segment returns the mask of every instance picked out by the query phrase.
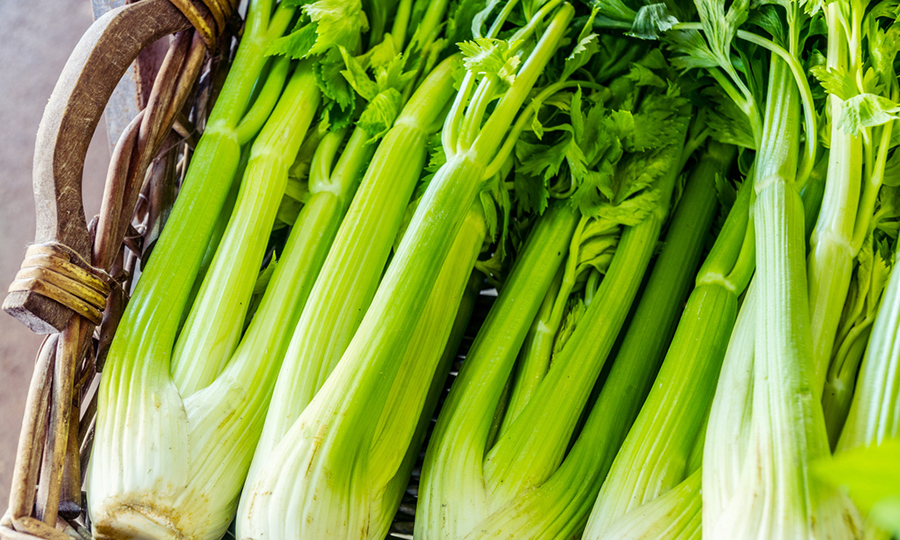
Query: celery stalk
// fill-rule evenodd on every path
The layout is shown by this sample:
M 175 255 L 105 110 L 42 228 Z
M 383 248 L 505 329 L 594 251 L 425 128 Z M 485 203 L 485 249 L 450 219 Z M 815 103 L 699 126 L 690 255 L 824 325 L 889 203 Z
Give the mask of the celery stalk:
M 787 64 L 778 58 L 773 58 L 769 79 L 764 135 L 756 161 L 754 184 L 757 197 L 753 207 L 756 233 L 758 307 L 754 318 L 746 323 L 755 326 L 753 365 L 752 408 L 748 427 L 748 446 L 737 471 L 725 473 L 734 482 L 731 493 L 725 494 L 711 486 L 704 490 L 704 498 L 713 499 L 710 510 L 704 512 L 704 537 L 716 538 L 726 534 L 742 537 L 811 538 L 825 533 L 850 538 L 849 523 L 842 502 L 834 493 L 811 484 L 808 468 L 809 461 L 829 452 L 822 411 L 818 404 L 806 282 L 804 222 L 803 207 L 796 184 L 799 134 L 799 97 Z M 720 439 L 717 430 L 723 426 L 711 420 L 706 456 L 723 449 L 726 438 Z
M 582 237 L 587 237 L 584 230 L 590 219 L 582 215 L 575 233 L 566 264 L 560 271 L 549 290 L 538 316 L 533 323 L 526 340 L 509 401 L 504 416 L 500 434 L 505 433 L 514 422 L 537 391 L 549 370 L 554 345 L 562 324 L 567 301 L 574 287 L 577 276 L 581 250 L 580 241 Z M 603 231 L 591 231 L 589 241 L 602 244 L 598 251 L 609 251 L 610 260 L 618 243 L 621 225 L 603 220 L 591 220 L 590 226 L 603 228 Z
M 729 502 L 740 490 L 740 472 L 744 464 L 745 450 L 749 442 L 752 410 L 753 372 L 756 328 L 754 324 L 758 307 L 758 297 L 756 280 L 752 280 L 749 286 L 729 340 L 711 409 L 707 429 L 706 442 L 703 449 L 703 522 L 707 528 L 716 518 L 724 513 Z
M 638 507 L 624 519 L 617 520 L 605 532 L 606 537 L 622 540 L 684 540 L 701 538 L 702 508 L 701 485 L 702 472 L 697 470 L 664 494 L 648 503 Z
M 395 511 L 402 500 L 405 493 L 409 492 L 411 474 L 424 449 L 423 444 L 431 431 L 430 427 L 441 396 L 444 392 L 454 361 L 458 359 L 458 351 L 468 328 L 469 322 L 484 283 L 484 275 L 475 270 L 469 278 L 461 303 L 457 311 L 437 369 L 431 382 L 416 430 L 403 462 L 398 472 L 385 489 L 384 516 L 390 516 L 390 512 Z M 406 362 L 433 343 L 431 338 L 422 332 L 433 324 L 420 324 L 416 338 L 406 353 Z M 432 305 L 426 310 L 431 313 L 435 309 L 446 309 L 442 302 L 438 302 L 437 289 L 446 294 L 446 287 L 437 287 L 429 301 Z M 401 388 L 400 384 L 411 384 L 408 380 L 397 379 L 394 384 L 396 390 Z M 385 441 L 385 445 L 390 445 L 390 441 Z M 398 521 L 395 515 L 394 524 Z
M 396 480 L 408 474 L 411 461 L 407 448 L 419 431 L 419 414 L 408 414 L 409 407 L 423 407 L 431 384 L 417 384 L 417 391 L 411 392 L 406 384 L 405 395 L 396 396 L 396 386 L 405 376 L 363 379 L 366 370 L 347 362 L 341 362 L 310 405 L 270 456 L 270 461 L 278 466 L 261 468 L 245 496 L 238 514 L 238 538 L 302 538 L 307 530 L 313 536 L 347 538 L 384 538 L 406 482 Z M 452 263 L 445 266 L 437 279 L 432 300 L 426 301 L 426 310 L 411 334 L 407 353 L 401 348 L 399 367 L 416 370 L 417 364 L 438 364 L 456 312 L 448 307 L 459 304 L 468 276 L 459 270 L 473 267 L 484 237 L 484 229 L 475 225 L 464 227 L 451 248 Z M 338 431 L 343 436 L 317 445 L 296 444 L 308 427 L 302 419 L 312 417 L 319 407 L 327 410 L 330 426 L 319 425 L 314 433 L 336 426 L 349 425 L 355 428 Z M 379 457 L 378 466 L 355 472 L 344 465 L 354 456 Z M 347 377 L 355 377 L 349 396 L 330 387 L 344 384 Z M 386 433 L 392 422 L 399 422 L 408 441 L 398 440 L 397 431 Z M 404 375 L 413 379 L 429 374 L 430 365 Z M 352 400 L 354 391 L 367 390 L 371 400 Z M 379 417 L 371 414 L 377 401 L 382 401 Z M 308 469 L 311 458 L 318 459 L 317 468 Z M 319 483 L 314 490 L 304 484 Z M 313 455 L 298 459 L 308 451 Z M 429 354 L 420 354 L 425 347 Z M 365 448 L 358 441 L 366 441 Z
M 688 299 L 676 333 L 651 391 L 621 448 L 603 485 L 587 526 L 585 538 L 602 538 L 625 514 L 636 521 L 643 511 L 638 508 L 661 496 L 678 484 L 689 474 L 688 461 L 712 400 L 722 361 L 737 313 L 738 296 L 742 291 L 740 284 L 723 277 L 719 267 L 722 262 L 711 256 L 699 273 L 696 286 Z M 743 235 L 738 227 L 727 227 L 716 241 L 741 245 Z M 746 216 L 749 190 L 745 188 L 733 209 L 735 219 Z M 721 172 L 731 155 L 727 149 L 719 147 L 720 157 L 716 157 Z M 722 254 L 724 250 L 718 249 L 713 254 Z
M 869 9 L 864 2 L 843 2 L 827 6 L 825 13 L 829 31 L 827 71 L 820 68 L 814 73 L 824 81 L 837 75 L 853 80 L 845 90 L 829 87 L 832 137 L 831 154 L 842 168 L 830 166 L 822 212 L 810 243 L 815 249 L 810 255 L 810 288 L 818 383 L 825 383 L 822 399 L 831 446 L 835 446 L 851 400 L 854 382 L 874 306 L 878 303 L 884 281 L 874 274 L 865 275 L 874 261 L 863 250 L 871 250 L 872 235 L 879 226 L 879 195 L 886 180 L 886 164 L 892 144 L 893 118 L 889 115 L 878 116 L 855 101 L 862 97 L 893 105 L 900 96 L 900 88 L 893 65 L 897 52 L 895 30 L 887 34 L 881 29 L 895 21 L 895 15 L 882 4 Z M 865 294 L 858 289 L 868 286 Z
M 493 416 L 484 412 L 496 409 L 518 351 L 525 339 L 529 321 L 534 317 L 550 284 L 565 255 L 577 222 L 577 213 L 561 201 L 550 207 L 533 229 L 523 253 L 470 350 L 445 404 L 428 449 L 422 476 L 416 533 L 417 537 L 432 538 L 461 538 L 485 511 L 484 497 L 478 490 L 480 480 L 466 476 L 478 474 L 485 454 Z M 464 496 L 449 505 L 445 504 L 431 484 L 435 482 L 451 482 L 455 476 Z M 466 425 L 468 429 L 451 429 L 458 424 Z
M 840 437 L 838 451 L 877 444 L 888 438 L 900 437 L 900 342 L 897 338 L 900 328 L 900 272 L 893 270 L 891 274 L 871 332 L 847 420 Z
M 307 406 L 333 369 L 359 325 L 382 277 L 382 269 L 386 262 L 414 187 L 425 163 L 425 144 L 429 129 L 438 121 L 443 105 L 451 95 L 454 60 L 449 60 L 438 68 L 420 87 L 379 146 L 348 211 L 322 272 L 296 326 L 279 375 L 263 434 L 256 453 L 263 462 Z
M 841 97 L 828 95 L 828 105 L 831 111 L 831 138 L 827 178 L 821 210 L 816 225 L 811 234 L 808 270 L 810 310 L 817 381 L 820 386 L 824 384 L 844 304 L 850 284 L 854 258 L 859 249 L 854 240 L 858 216 L 863 174 L 863 149 L 861 137 L 850 134 L 839 124 Z M 859 20 L 847 21 L 853 28 L 845 28 L 842 23 L 841 5 L 837 3 L 824 7 L 828 30 L 826 68 L 840 72 L 858 73 L 860 69 Z
M 680 310 L 693 276 L 716 205 L 712 176 L 724 163 L 717 157 L 705 156 L 694 170 L 675 213 L 661 254 L 655 265 L 604 386 L 569 454 L 558 469 L 546 482 L 532 490 L 528 490 L 478 523 L 466 538 L 488 537 L 509 539 L 534 538 L 567 538 L 579 534 L 584 527 L 601 485 L 619 446 L 638 411 L 675 328 L 675 314 Z
M 480 249 L 486 235 L 486 229 L 480 203 L 475 203 L 455 243 L 449 259 L 454 263 L 445 265 L 431 294 L 391 388 L 390 395 L 376 427 L 371 450 L 371 459 L 378 463 L 390 462 L 392 455 L 397 453 L 396 433 L 414 432 L 404 458 L 393 478 L 386 482 L 383 495 L 378 496 L 377 503 L 382 507 L 372 513 L 379 516 L 382 529 L 376 533 L 371 534 L 371 538 L 383 538 L 409 483 L 410 475 L 420 452 L 422 441 L 431 422 L 438 397 L 443 389 L 456 349 L 449 350 L 448 344 L 455 341 L 457 348 L 464 328 L 460 328 L 457 308 L 460 298 L 471 294 L 472 280 L 461 270 L 472 264 Z M 422 410 L 418 416 L 401 414 L 409 410 Z M 427 380 L 419 379 L 423 373 Z
M 305 62 L 297 66 L 271 116 L 254 143 L 231 219 L 173 351 L 170 370 L 180 394 L 186 397 L 204 388 L 214 380 L 231 357 L 243 330 L 245 313 L 264 254 L 267 238 L 274 224 L 275 216 L 286 186 L 288 171 L 317 109 L 320 96 L 311 64 Z M 289 66 L 288 59 L 280 59 L 269 77 L 282 79 Z M 216 320 L 218 324 L 210 325 L 209 320 Z
M 900 272 L 892 271 L 869 337 L 849 411 L 836 448 L 836 456 L 843 456 L 866 447 L 871 448 L 900 436 L 900 351 L 897 336 L 900 325 Z M 891 535 L 868 515 L 863 527 L 866 539 L 887 540 Z M 830 465 L 826 462 L 821 464 L 823 469 Z
M 484 467 L 485 482 L 491 487 L 493 508 L 501 506 L 529 487 L 542 483 L 557 469 L 563 458 L 576 422 L 628 312 L 656 244 L 665 214 L 661 212 L 654 212 L 638 225 L 624 231 L 608 274 L 601 283 L 599 291 L 569 341 L 556 358 L 540 387 L 511 427 L 487 454 Z M 662 209 L 667 203 L 667 198 L 663 197 Z M 577 365 L 577 371 L 571 371 Z
M 274 376 L 273 364 L 257 361 L 261 352 L 284 345 L 283 334 L 272 331 L 274 320 L 291 315 L 295 294 L 267 295 L 258 313 L 261 323 L 249 327 L 243 343 L 236 348 L 234 339 L 220 351 L 216 369 L 183 379 L 180 371 L 190 363 L 171 364 L 176 335 L 209 240 L 240 155 L 240 146 L 254 137 L 257 126 L 265 121 L 265 137 L 257 140 L 259 151 L 248 166 L 247 177 L 262 180 L 247 184 L 217 256 L 194 308 L 216 310 L 214 278 L 222 277 L 225 297 L 248 286 L 233 276 L 247 275 L 251 293 L 259 268 L 258 252 L 228 270 L 229 259 L 245 249 L 256 250 L 251 237 L 268 235 L 286 180 L 287 171 L 313 112 L 291 104 L 317 92 L 310 70 L 302 64 L 294 73 L 285 93 L 277 100 L 270 96 L 280 93 L 287 60 L 278 61 L 269 74 L 274 83 L 259 84 L 255 104 L 246 104 L 266 60 L 264 53 L 294 18 L 294 7 L 279 7 L 270 18 L 271 1 L 253 4 L 244 41 L 232 72 L 214 111 L 170 220 L 140 281 L 111 348 L 99 391 L 97 429 L 87 485 L 95 538 L 166 537 L 220 538 L 230 522 L 263 418 Z M 290 242 L 284 257 L 296 265 L 275 273 L 281 288 L 309 270 L 305 265 L 319 266 L 325 254 L 320 245 Z M 232 334 L 241 332 L 246 304 L 229 307 L 218 321 Z M 314 223 L 319 221 L 321 208 L 311 205 L 307 214 Z M 240 221 L 255 224 L 247 235 L 238 229 Z M 183 339 L 196 335 L 189 317 Z M 183 395 L 174 379 L 185 381 Z M 252 212 L 259 194 L 259 216 Z M 276 100 L 276 115 L 268 113 Z M 274 149 L 288 152 L 268 155 Z
M 555 50 L 574 12 L 567 4 L 559 8 L 507 92 L 500 99 L 471 146 L 463 144 L 444 147 L 449 159 L 433 178 L 357 332 L 330 377 L 276 449 L 269 464 L 261 469 L 255 482 L 246 487 L 238 517 L 238 533 L 241 538 L 292 538 L 303 535 L 358 538 L 381 532 L 373 501 L 396 476 L 416 429 L 422 406 L 394 412 L 415 419 L 403 422 L 405 428 L 393 434 L 394 453 L 376 451 L 385 460 L 373 463 L 370 452 L 378 431 L 378 420 L 391 402 L 390 393 L 418 321 L 422 318 L 430 293 L 447 263 L 467 279 L 481 246 L 480 238 L 474 250 L 473 227 L 463 227 L 467 214 L 489 177 L 486 173 L 504 136 L 534 83 Z M 456 111 L 447 117 L 450 124 L 464 121 L 473 112 L 461 112 L 470 94 L 462 90 L 457 96 Z M 432 377 L 439 357 L 417 366 L 415 377 Z M 467 244 L 468 255 L 448 259 L 455 241 Z M 490 86 L 490 74 L 480 86 Z M 477 101 L 472 104 L 471 111 L 480 109 Z

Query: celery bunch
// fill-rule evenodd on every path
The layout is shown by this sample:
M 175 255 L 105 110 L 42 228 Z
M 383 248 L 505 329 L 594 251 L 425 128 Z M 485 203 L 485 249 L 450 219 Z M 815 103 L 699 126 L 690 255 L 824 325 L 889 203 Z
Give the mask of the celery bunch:
M 231 72 L 201 139 L 169 222 L 145 267 L 106 359 L 86 489 L 96 538 L 222 538 L 231 522 L 240 540 L 322 538 L 383 539 L 397 511 L 417 504 L 411 535 L 418 540 L 659 538 L 887 538 L 896 531 L 895 443 L 900 434 L 900 275 L 893 271 L 900 214 L 898 7 L 892 0 L 749 0 L 646 3 L 618 0 L 573 6 L 561 0 L 252 0 Z M 467 328 L 479 290 L 497 296 L 489 312 Z M 447 394 L 444 390 L 459 345 L 474 338 Z M 406 490 L 420 461 L 418 489 Z

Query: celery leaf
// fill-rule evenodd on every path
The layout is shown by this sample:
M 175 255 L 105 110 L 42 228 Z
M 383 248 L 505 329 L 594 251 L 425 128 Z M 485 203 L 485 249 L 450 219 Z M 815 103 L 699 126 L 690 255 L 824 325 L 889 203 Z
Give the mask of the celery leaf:
M 750 0 L 738 0 L 731 2 L 726 11 L 726 0 L 696 0 L 695 2 L 710 50 L 717 59 L 719 67 L 731 66 L 731 45 L 739 27 L 748 18 Z
M 713 105 L 707 109 L 707 125 L 714 140 L 744 148 L 756 149 L 756 142 L 749 119 L 745 113 L 731 99 L 726 96 L 716 87 L 704 94 Z
M 543 213 L 548 206 L 550 194 L 545 183 L 541 178 L 526 174 L 516 171 L 514 178 L 514 190 L 518 203 L 527 212 L 531 212 L 539 215 Z
M 377 94 L 370 102 L 359 118 L 358 125 L 368 134 L 372 137 L 370 140 L 376 140 L 385 134 L 393 125 L 393 123 L 399 113 L 402 106 L 402 96 L 395 88 L 390 88 Z
M 846 489 L 853 500 L 862 510 L 868 512 L 869 518 L 892 532 L 896 535 L 900 534 L 900 439 L 887 439 L 878 445 L 854 449 L 839 453 L 832 458 L 817 462 L 813 467 L 814 474 L 826 483 Z
M 317 23 L 317 30 L 318 36 L 315 44 L 308 54 L 322 54 L 334 46 L 342 46 L 352 51 L 359 47 L 362 33 L 368 31 L 368 21 L 360 0 L 320 0 L 314 3 L 303 5 L 303 11 L 313 21 Z
M 379 91 L 378 85 L 370 79 L 363 66 L 357 59 L 350 55 L 344 47 L 339 47 L 346 69 L 340 72 L 354 90 L 367 101 L 371 101 L 378 95 Z
M 516 146 L 517 156 L 520 162 L 517 170 L 528 175 L 540 176 L 546 181 L 558 175 L 567 155 L 567 147 L 574 142 L 571 137 L 567 137 L 554 145 L 530 145 L 520 140 Z
M 652 96 L 648 98 L 634 115 L 634 130 L 627 140 L 626 149 L 631 152 L 664 147 L 678 142 L 683 136 L 686 119 L 679 112 L 679 108 L 687 102 L 678 95 L 677 87 L 672 87 L 667 94 Z
M 660 198 L 659 192 L 655 190 L 647 190 L 634 197 L 627 199 L 619 204 L 611 205 L 601 205 L 598 210 L 597 216 L 626 226 L 633 226 L 640 223 L 655 209 L 659 202 Z
M 567 79 L 590 60 L 592 56 L 599 51 L 599 36 L 592 32 L 594 20 L 599 9 L 599 5 L 595 5 L 585 24 L 582 28 L 577 38 L 575 46 L 570 54 L 565 58 L 562 78 Z
M 331 48 L 320 61 L 315 63 L 313 68 L 319 88 L 327 99 L 323 119 L 331 128 L 337 129 L 347 126 L 352 119 L 355 101 L 354 94 L 351 87 L 341 72 L 345 65 L 340 54 L 336 49 Z
M 315 44 L 317 37 L 317 23 L 313 22 L 303 26 L 289 34 L 272 41 L 266 51 L 266 55 L 278 55 L 287 56 L 293 59 L 301 59 L 306 57 Z
M 495 75 L 508 84 L 513 84 L 517 68 L 521 60 L 515 50 L 508 41 L 488 38 L 475 38 L 475 41 L 462 41 L 458 45 L 464 56 L 464 65 L 467 70 L 475 73 Z
M 873 94 L 866 93 L 857 95 L 843 102 L 841 106 L 841 113 L 839 121 L 839 127 L 848 133 L 856 135 L 863 129 L 884 124 L 898 118 L 900 111 L 900 105 L 887 98 Z
M 638 11 L 634 18 L 631 31 L 628 35 L 642 39 L 653 40 L 659 39 L 661 33 L 665 33 L 679 22 L 669 11 L 665 3 L 656 3 L 642 6 Z
M 713 68 L 718 66 L 718 60 L 714 53 L 710 50 L 699 31 L 693 30 L 670 32 L 667 36 L 670 46 L 673 50 L 682 55 L 672 58 L 672 65 L 679 69 L 686 70 L 701 68 Z
M 656 74 L 649 68 L 639 63 L 634 63 L 631 67 L 628 77 L 635 82 L 635 86 L 653 86 L 662 88 L 666 88 L 667 84 L 663 79 Z
M 809 69 L 816 77 L 826 91 L 844 101 L 848 100 L 858 94 L 853 77 L 848 73 L 841 72 L 835 69 L 820 65 Z

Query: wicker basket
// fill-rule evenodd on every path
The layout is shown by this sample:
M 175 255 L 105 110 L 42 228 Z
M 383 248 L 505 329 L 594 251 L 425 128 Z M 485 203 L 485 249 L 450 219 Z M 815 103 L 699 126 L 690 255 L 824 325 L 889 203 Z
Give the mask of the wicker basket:
M 49 100 L 38 132 L 34 164 L 34 184 L 37 214 L 37 233 L 2 308 L 38 333 L 49 334 L 40 350 L 29 390 L 13 475 L 9 509 L 0 522 L 0 537 L 7 539 L 53 539 L 90 538 L 90 525 L 82 502 L 81 479 L 90 454 L 97 384 L 105 353 L 122 312 L 140 259 L 148 254 L 165 221 L 216 92 L 220 61 L 230 57 L 234 44 L 231 33 L 240 26 L 236 0 L 142 0 L 108 12 L 89 28 L 71 55 Z M 83 218 L 81 180 L 88 143 L 117 84 L 135 58 L 144 88 L 141 112 L 125 128 L 112 155 L 100 213 L 89 225 Z M 173 33 L 158 73 L 148 73 L 156 62 L 138 58 L 142 50 Z

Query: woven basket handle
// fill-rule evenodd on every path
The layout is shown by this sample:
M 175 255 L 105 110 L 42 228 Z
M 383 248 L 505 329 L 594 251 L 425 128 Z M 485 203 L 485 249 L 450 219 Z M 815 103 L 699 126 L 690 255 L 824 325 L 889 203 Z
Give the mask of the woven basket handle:
M 61 74 L 44 113 L 37 135 L 33 172 L 37 219 L 36 238 L 2 308 L 37 333 L 52 333 L 62 331 L 75 312 L 94 320 L 103 309 L 108 288 L 103 271 L 91 267 L 91 246 L 82 201 L 82 175 L 88 146 L 107 103 L 118 82 L 143 48 L 162 37 L 188 28 L 192 24 L 170 0 L 144 0 L 108 12 L 95 22 L 84 35 L 71 55 Z

